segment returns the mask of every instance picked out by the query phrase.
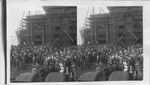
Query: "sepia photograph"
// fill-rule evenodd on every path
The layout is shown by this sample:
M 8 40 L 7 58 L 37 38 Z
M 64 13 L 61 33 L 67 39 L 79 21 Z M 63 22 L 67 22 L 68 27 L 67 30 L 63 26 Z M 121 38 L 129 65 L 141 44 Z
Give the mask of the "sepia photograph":
M 144 41 L 143 24 L 143 10 L 145 8 L 141 5 L 119 5 L 105 4 L 105 0 L 103 3 L 97 1 L 90 3 L 84 1 L 78 2 L 67 2 L 62 4 L 59 0 L 57 4 L 52 1 L 40 0 L 22 0 L 17 2 L 8 0 L 7 5 L 7 45 L 9 49 L 7 49 L 8 77 L 8 81 L 11 83 L 42 83 L 47 82 L 51 83 L 58 82 L 100 82 L 139 81 L 143 81 L 145 76 L 144 71 L 144 56 L 143 45 Z

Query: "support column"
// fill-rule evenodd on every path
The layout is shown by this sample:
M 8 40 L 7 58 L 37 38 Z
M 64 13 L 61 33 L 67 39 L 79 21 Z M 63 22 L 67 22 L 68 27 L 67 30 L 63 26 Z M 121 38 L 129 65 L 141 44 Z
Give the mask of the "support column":
M 33 41 L 32 36 L 32 24 L 31 22 L 30 31 L 31 29 L 30 33 L 31 37 L 30 35 L 31 39 L 31 44 L 33 44 L 33 43 L 32 39 Z
M 45 32 L 44 28 L 45 30 L 45 25 L 44 23 L 42 30 L 42 44 L 44 45 L 45 44 L 44 41 L 45 37 L 44 39 L 45 35 L 44 37 Z

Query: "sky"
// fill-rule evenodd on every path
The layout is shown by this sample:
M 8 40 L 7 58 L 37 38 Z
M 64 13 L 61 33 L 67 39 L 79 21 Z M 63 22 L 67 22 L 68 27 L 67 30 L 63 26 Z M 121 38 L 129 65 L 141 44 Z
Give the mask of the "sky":
M 18 44 L 17 39 L 15 32 L 16 30 L 19 26 L 21 19 L 27 15 L 29 11 L 33 14 L 37 11 L 39 11 L 44 14 L 44 12 L 42 8 L 42 6 L 77 6 L 77 44 L 81 44 L 83 43 L 82 40 L 80 33 L 80 31 L 82 28 L 84 26 L 86 17 L 88 17 L 92 12 L 93 6 L 94 8 L 94 13 L 104 13 L 104 12 L 108 13 L 107 6 L 110 6 L 115 4 L 115 6 L 120 4 L 115 3 L 117 2 L 107 2 L 107 3 L 103 1 L 93 0 L 94 1 L 86 0 L 68 0 L 7 0 L 7 27 L 8 41 L 10 44 L 14 44 L 14 45 Z M 136 4 L 132 2 L 127 2 L 123 4 L 126 5 L 133 5 Z

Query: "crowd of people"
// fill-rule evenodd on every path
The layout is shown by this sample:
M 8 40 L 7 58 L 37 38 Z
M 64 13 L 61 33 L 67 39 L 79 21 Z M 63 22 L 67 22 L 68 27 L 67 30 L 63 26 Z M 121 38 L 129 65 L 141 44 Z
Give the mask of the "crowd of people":
M 41 72 L 43 79 L 46 77 L 49 72 L 58 72 L 65 73 L 70 79 L 71 80 L 77 80 L 76 76 L 78 72 L 78 69 L 83 68 L 87 68 L 91 65 L 95 65 L 96 66 L 95 71 L 100 72 L 104 72 L 106 76 L 106 79 L 108 79 L 110 75 L 113 71 L 123 71 L 127 72 L 131 75 L 131 79 L 136 80 L 142 80 L 143 78 L 143 50 L 142 46 L 131 46 L 127 48 L 122 48 L 122 47 L 110 44 L 106 44 L 104 45 L 95 45 L 93 46 L 89 45 L 71 46 L 73 47 L 64 48 L 63 50 L 57 49 L 53 47 L 47 45 L 35 46 L 24 46 L 22 47 L 18 46 L 11 48 L 11 65 L 12 65 L 18 69 L 25 69 L 30 66 L 33 68 L 32 71 L 33 72 Z

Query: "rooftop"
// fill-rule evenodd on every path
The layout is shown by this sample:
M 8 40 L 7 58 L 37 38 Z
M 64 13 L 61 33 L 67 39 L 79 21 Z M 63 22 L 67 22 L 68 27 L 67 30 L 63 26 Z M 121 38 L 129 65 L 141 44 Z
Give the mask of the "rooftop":
M 23 20 L 27 20 L 40 19 L 44 19 L 45 18 L 45 14 L 43 15 L 34 15 L 28 16 Z
M 51 13 L 53 11 L 57 12 L 55 11 L 59 12 L 61 12 L 56 10 L 64 10 L 64 8 L 66 12 L 67 11 L 71 9 L 72 11 L 75 10 L 76 12 L 76 6 L 43 6 L 44 11 L 47 13 Z
M 141 6 L 109 6 L 107 7 L 109 11 L 119 10 L 123 10 L 122 11 L 128 8 L 130 8 L 136 10 L 142 10 L 143 7 Z

